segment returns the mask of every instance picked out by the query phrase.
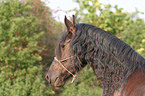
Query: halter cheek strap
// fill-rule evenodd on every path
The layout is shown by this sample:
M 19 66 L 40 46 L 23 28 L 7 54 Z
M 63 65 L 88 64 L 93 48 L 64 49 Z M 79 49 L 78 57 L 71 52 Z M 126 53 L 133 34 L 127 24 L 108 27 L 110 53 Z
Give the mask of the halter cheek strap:
M 66 67 L 61 63 L 65 61 L 73 58 L 73 56 L 70 57 L 66 58 L 62 60 L 58 60 L 55 56 L 54 58 L 65 70 L 73 76 L 72 82 L 70 83 L 73 83 L 77 75 L 76 73 L 75 75 L 66 68 Z

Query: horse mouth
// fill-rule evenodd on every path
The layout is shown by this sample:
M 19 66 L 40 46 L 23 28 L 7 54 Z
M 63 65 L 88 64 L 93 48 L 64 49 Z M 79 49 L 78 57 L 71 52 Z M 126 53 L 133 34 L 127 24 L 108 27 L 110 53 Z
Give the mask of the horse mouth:
M 64 86 L 64 82 L 60 79 L 62 78 L 57 77 L 55 80 L 54 85 L 56 87 L 60 87 Z

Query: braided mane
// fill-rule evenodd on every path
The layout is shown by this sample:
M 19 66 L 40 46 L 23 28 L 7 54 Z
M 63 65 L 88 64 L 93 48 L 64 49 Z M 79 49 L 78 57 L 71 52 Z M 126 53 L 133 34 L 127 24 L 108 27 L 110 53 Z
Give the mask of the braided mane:
M 103 96 L 111 96 L 114 92 L 115 90 L 119 89 L 124 81 L 127 82 L 128 77 L 133 73 L 136 68 L 138 68 L 142 70 L 145 70 L 145 58 L 140 55 L 132 48 L 127 44 L 121 40 L 109 33 L 93 25 L 85 24 L 86 23 L 81 23 L 76 25 L 76 30 L 75 34 L 72 39 L 70 43 L 71 53 L 76 58 L 73 60 L 74 64 L 78 65 L 78 68 L 81 69 L 80 64 L 80 63 L 77 58 L 78 57 L 82 62 L 86 62 L 82 64 L 90 64 L 92 67 L 97 77 L 100 81 L 101 85 L 103 89 Z M 66 38 L 66 35 L 63 37 Z M 64 39 L 61 40 L 64 41 Z

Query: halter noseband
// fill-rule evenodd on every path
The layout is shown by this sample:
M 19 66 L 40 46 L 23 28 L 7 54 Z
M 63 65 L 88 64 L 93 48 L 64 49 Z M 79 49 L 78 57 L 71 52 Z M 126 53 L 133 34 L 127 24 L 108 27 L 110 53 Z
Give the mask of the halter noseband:
M 58 60 L 55 56 L 54 58 L 65 70 L 73 76 L 72 82 L 70 83 L 73 83 L 77 75 L 76 73 L 75 75 L 66 68 L 66 67 L 61 63 L 65 61 L 73 58 L 73 56 L 70 57 L 66 58 L 62 60 Z

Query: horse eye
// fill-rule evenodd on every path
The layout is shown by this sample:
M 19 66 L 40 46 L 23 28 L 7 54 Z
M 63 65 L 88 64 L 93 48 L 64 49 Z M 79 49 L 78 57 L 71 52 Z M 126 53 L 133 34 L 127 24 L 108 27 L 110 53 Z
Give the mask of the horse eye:
M 64 46 L 66 45 L 61 45 L 62 48 L 66 47 Z

